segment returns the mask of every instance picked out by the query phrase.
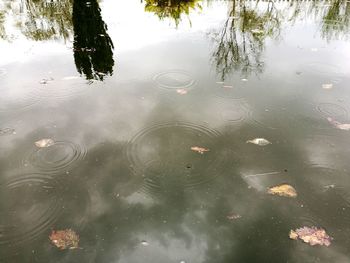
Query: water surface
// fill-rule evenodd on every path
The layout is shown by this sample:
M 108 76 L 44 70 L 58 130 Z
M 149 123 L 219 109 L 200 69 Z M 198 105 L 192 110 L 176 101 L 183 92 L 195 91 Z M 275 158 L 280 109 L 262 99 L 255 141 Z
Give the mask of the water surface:
M 336 124 L 349 124 L 350 94 L 348 90 L 350 81 L 350 2 L 341 0 L 323 1 L 261 1 L 97 0 L 14 1 L 2 0 L 0 7 L 0 262 L 134 262 L 220 263 L 243 262 L 350 262 L 350 178 L 349 151 L 350 131 L 339 129 Z M 333 239 L 329 247 L 313 246 L 289 239 L 289 231 L 304 226 L 323 227 Z M 80 236 L 79 249 L 59 250 L 48 240 L 51 230 L 72 229 Z M 268 195 L 267 188 L 284 183 L 294 186 L 298 194 L 295 199 Z M 54 139 L 55 145 L 39 149 L 34 143 L 45 138 Z M 272 143 L 265 146 L 245 143 L 253 138 L 264 138 Z M 193 151 L 190 147 L 201 147 L 209 150 L 203 154 Z

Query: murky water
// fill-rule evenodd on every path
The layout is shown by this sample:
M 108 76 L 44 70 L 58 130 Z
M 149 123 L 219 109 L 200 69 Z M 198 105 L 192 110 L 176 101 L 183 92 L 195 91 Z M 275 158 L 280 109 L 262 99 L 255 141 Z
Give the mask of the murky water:
M 278 262 L 328 262 L 344 263 L 350 261 L 350 117 L 350 2 L 344 0 L 316 1 L 298 1 L 100 0 L 11 1 L 1 0 L 0 9 L 0 262 L 121 262 L 187 263 Z M 305 226 L 323 228 L 332 239 L 330 246 L 311 246 L 303 241 L 289 239 L 290 230 Z M 52 231 L 71 229 L 79 235 L 79 248 L 60 250 L 48 239 Z M 295 188 L 298 197 L 291 198 L 268 194 L 268 188 L 287 183 Z M 52 139 L 55 144 L 40 148 L 35 143 L 43 139 Z M 246 141 L 264 137 L 270 144 L 261 146 Z

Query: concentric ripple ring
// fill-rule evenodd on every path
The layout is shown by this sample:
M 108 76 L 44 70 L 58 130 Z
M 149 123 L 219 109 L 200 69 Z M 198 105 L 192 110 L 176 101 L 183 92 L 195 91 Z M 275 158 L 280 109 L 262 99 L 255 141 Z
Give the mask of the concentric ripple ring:
M 135 176 L 142 176 L 145 178 L 144 183 L 144 187 L 159 191 L 159 189 L 169 189 L 175 185 L 180 188 L 191 188 L 196 187 L 213 179 L 222 174 L 227 157 L 225 145 L 220 145 L 220 132 L 205 126 L 182 122 L 171 123 L 156 124 L 139 131 L 128 143 L 126 149 L 126 155 Z M 208 149 L 208 152 L 201 154 L 190 149 L 196 146 Z
M 51 227 L 59 216 L 64 205 L 61 196 L 62 187 L 58 182 L 51 177 L 43 174 L 27 174 L 14 179 L 3 180 L 0 184 L 0 190 L 2 197 L 0 203 L 0 213 L 1 217 L 0 226 L 0 245 L 21 243 L 35 238 Z
M 154 76 L 153 79 L 157 84 L 158 87 L 168 89 L 186 89 L 190 88 L 196 84 L 196 80 L 191 76 L 191 74 L 185 71 L 179 70 L 170 70 L 168 71 L 162 72 Z
M 52 174 L 59 173 L 71 168 L 79 162 L 85 158 L 87 152 L 85 148 L 81 146 L 71 142 L 67 141 L 57 141 L 51 146 L 37 149 L 32 152 L 27 160 L 25 160 L 25 164 L 29 164 L 33 166 L 43 172 L 52 173 Z

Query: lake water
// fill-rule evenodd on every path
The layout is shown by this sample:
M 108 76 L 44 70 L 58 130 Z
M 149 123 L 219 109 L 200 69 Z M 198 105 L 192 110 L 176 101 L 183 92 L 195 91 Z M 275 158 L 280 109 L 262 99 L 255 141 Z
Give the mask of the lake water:
M 345 0 L 319 1 L 242 1 L 154 0 L 55 0 L 51 1 L 17 0 L 1 0 L 0 5 L 0 262 L 23 262 L 174 263 L 328 262 L 343 263 L 350 262 L 350 128 L 350 2 Z M 331 246 L 311 245 L 301 240 L 291 240 L 289 231 L 304 227 L 323 228 L 331 238 Z M 60 249 L 49 239 L 53 231 L 71 229 L 79 236 L 79 247 L 75 249 Z M 282 184 L 292 185 L 298 194 L 294 198 L 268 194 L 268 189 Z M 270 144 L 262 146 L 246 141 L 264 137 Z M 48 147 L 38 147 L 42 139 L 54 140 Z

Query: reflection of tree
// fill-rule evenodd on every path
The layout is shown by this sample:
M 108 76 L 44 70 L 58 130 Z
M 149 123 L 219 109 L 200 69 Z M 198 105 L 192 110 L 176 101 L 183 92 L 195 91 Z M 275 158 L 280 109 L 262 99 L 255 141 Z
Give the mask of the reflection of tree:
M 342 0 L 336 0 L 329 6 L 325 13 L 323 17 L 322 26 L 322 36 L 328 40 L 335 39 L 339 39 L 343 36 L 349 34 L 350 30 L 350 2 Z
M 111 39 L 107 33 L 107 27 L 101 17 L 99 3 L 95 0 L 75 0 L 73 6 L 74 43 L 74 56 L 76 67 L 79 73 L 85 75 L 87 79 L 103 80 L 105 75 L 108 74 L 112 75 L 114 62 L 113 55 L 113 49 L 114 47 Z
M 6 31 L 4 25 L 5 16 L 4 11 L 3 13 L 0 9 L 0 39 L 5 39 L 7 38 Z
M 174 20 L 177 27 L 181 20 L 181 16 L 182 14 L 186 14 L 188 16 L 191 10 L 200 9 L 201 9 L 201 5 L 199 3 L 200 0 L 146 0 L 145 11 L 155 13 L 161 20 L 165 18 L 170 18 Z
M 273 1 L 265 1 L 261 2 L 257 1 L 233 0 L 229 2 L 229 9 L 228 16 L 220 32 L 214 34 L 215 50 L 213 54 L 213 59 L 216 69 L 223 81 L 232 70 L 239 71 L 245 76 L 253 72 L 260 73 L 263 69 L 263 63 L 261 59 L 264 48 L 264 44 L 267 38 L 274 38 L 279 37 L 283 22 L 289 25 L 298 21 L 311 18 L 321 23 L 321 31 L 322 37 L 328 40 L 340 38 L 347 35 L 350 31 L 350 2 L 342 0 L 335 0 L 325 3 L 321 3 L 313 1 L 291 1 L 280 3 Z
M 99 6 L 96 0 L 89 1 L 85 0 L 58 0 L 50 1 L 25 0 L 21 1 L 7 1 L 4 5 L 0 6 L 0 38 L 7 39 L 6 29 L 4 25 L 7 18 L 11 15 L 15 19 L 15 24 L 27 38 L 38 41 L 54 39 L 68 39 L 71 35 L 74 28 L 74 56 L 76 65 L 78 72 L 85 75 L 87 79 L 93 79 L 102 80 L 106 74 L 112 74 L 114 62 L 113 57 L 113 44 L 111 39 L 107 33 L 107 27 L 102 19 Z
M 261 55 L 264 48 L 264 42 L 267 37 L 278 36 L 280 29 L 280 22 L 276 14 L 273 3 L 268 4 L 266 9 L 262 11 L 257 8 L 256 4 L 254 9 L 244 1 L 237 1 L 235 0 L 230 3 L 230 8 L 228 16 L 221 31 L 215 35 L 214 40 L 217 44 L 213 55 L 213 59 L 217 70 L 222 80 L 233 70 L 240 70 L 242 74 L 246 75 L 252 72 L 261 72 L 263 69 L 263 64 L 261 60 Z
M 29 38 L 34 40 L 38 40 L 59 39 L 59 38 L 68 39 L 72 30 L 72 24 L 71 20 L 72 14 L 71 10 L 72 0 L 41 1 L 25 0 L 20 4 L 20 8 L 24 14 L 24 9 L 25 13 L 24 19 L 20 19 L 17 24 L 21 29 L 24 35 Z

